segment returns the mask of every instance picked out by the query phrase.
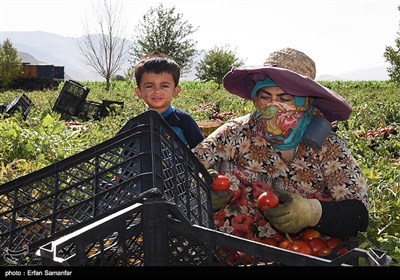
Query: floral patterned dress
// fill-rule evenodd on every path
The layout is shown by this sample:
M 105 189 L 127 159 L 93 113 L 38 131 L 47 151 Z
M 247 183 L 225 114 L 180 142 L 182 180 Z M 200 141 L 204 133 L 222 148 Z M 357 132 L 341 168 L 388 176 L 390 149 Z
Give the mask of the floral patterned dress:
M 261 212 L 257 208 L 257 198 L 265 190 L 276 188 L 296 193 L 304 197 L 330 201 L 339 201 L 349 199 L 361 200 L 367 207 L 367 186 L 365 178 L 356 162 L 343 140 L 335 134 L 330 134 L 321 149 L 314 149 L 301 144 L 297 148 L 294 158 L 291 162 L 284 161 L 280 156 L 279 151 L 267 142 L 257 128 L 253 113 L 248 115 L 229 121 L 215 131 L 192 150 L 203 165 L 207 168 L 214 168 L 218 173 L 227 175 L 231 180 L 231 190 L 233 190 L 233 197 L 225 208 L 214 213 L 215 229 L 252 240 L 263 239 L 273 236 L 275 232 Z

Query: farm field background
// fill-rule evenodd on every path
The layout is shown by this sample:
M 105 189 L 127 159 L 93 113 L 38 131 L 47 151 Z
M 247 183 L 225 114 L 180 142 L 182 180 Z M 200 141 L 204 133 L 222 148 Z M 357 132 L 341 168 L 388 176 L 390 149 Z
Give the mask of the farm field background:
M 376 248 L 386 251 L 392 258 L 391 265 L 400 266 L 400 92 L 400 86 L 387 81 L 321 81 L 320 83 L 342 95 L 352 106 L 353 112 L 349 120 L 339 123 L 337 132 L 348 144 L 367 178 L 369 187 L 369 204 L 370 218 L 368 230 L 358 236 L 360 248 Z M 52 109 L 63 85 L 56 91 L 35 91 L 31 92 L 9 91 L 0 93 L 0 103 L 8 104 L 23 93 L 34 103 L 26 119 L 19 113 L 8 116 L 0 115 L 0 185 L 49 165 L 75 154 L 111 138 L 132 118 L 146 110 L 144 103 L 134 94 L 134 84 L 126 82 L 113 82 L 112 92 L 107 93 L 103 82 L 83 82 L 90 90 L 86 101 L 100 102 L 107 100 L 123 102 L 124 108 L 115 107 L 115 112 L 100 120 L 83 120 L 73 117 L 66 119 Z M 217 119 L 224 121 L 249 113 L 254 109 L 252 103 L 229 93 L 213 82 L 181 81 L 182 91 L 173 102 L 174 106 L 188 112 L 198 121 Z

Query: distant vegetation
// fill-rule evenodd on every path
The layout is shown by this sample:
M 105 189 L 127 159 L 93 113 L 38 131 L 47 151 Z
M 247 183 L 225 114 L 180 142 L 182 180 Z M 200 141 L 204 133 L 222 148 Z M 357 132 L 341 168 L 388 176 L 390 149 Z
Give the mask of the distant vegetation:
M 338 134 L 346 140 L 368 180 L 369 188 L 370 223 L 367 233 L 359 235 L 359 247 L 366 248 L 373 247 L 386 251 L 393 259 L 392 265 L 399 265 L 400 257 L 400 179 L 400 87 L 394 83 L 370 81 L 351 82 L 343 81 L 329 82 L 320 82 L 339 93 L 349 101 L 354 111 L 349 120 L 339 123 Z M 144 104 L 134 94 L 134 84 L 120 81 L 112 83 L 111 93 L 106 93 L 104 81 L 83 83 L 91 89 L 86 99 L 99 102 L 104 99 L 124 102 L 124 108 L 116 111 L 109 116 L 99 120 L 62 119 L 52 108 L 60 91 L 33 91 L 26 94 L 34 104 L 25 121 L 19 113 L 8 117 L 0 115 L 0 184 L 4 183 L 54 163 L 102 142 L 114 136 L 125 123 L 145 110 Z M 252 103 L 230 94 L 213 82 L 205 83 L 185 80 L 181 85 L 183 90 L 173 102 L 174 106 L 187 111 L 198 121 L 212 119 L 226 120 L 249 113 L 254 109 Z M 13 99 L 22 94 L 22 91 L 7 91 L 0 94 L 0 103 L 9 104 Z

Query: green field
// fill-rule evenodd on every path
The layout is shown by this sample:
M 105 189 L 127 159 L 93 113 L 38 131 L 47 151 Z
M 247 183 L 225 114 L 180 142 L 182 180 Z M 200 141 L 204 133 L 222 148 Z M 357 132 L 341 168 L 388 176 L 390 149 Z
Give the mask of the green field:
M 345 139 L 367 178 L 369 187 L 370 224 L 367 232 L 359 235 L 359 248 L 378 248 L 387 252 L 393 259 L 391 265 L 400 265 L 400 198 L 399 194 L 400 182 L 400 86 L 386 81 L 374 81 L 344 82 L 320 82 L 341 94 L 352 106 L 353 112 L 349 120 L 339 123 L 338 134 Z M 115 82 L 109 95 L 105 90 L 105 83 L 99 82 L 82 83 L 91 88 L 87 100 L 99 102 L 105 99 L 124 102 L 124 109 L 116 108 L 116 112 L 101 120 L 64 119 L 52 109 L 62 87 L 58 91 L 24 92 L 34 104 L 25 121 L 19 112 L 8 117 L 0 115 L 0 183 L 4 183 L 54 163 L 102 142 L 114 136 L 127 121 L 145 110 L 144 104 L 136 96 L 133 89 L 134 85 L 123 82 Z M 221 89 L 214 83 L 206 83 L 191 81 L 181 83 L 182 91 L 174 101 L 173 105 L 190 113 L 198 121 L 219 118 L 226 120 L 251 112 L 253 108 L 252 103 L 241 99 Z M 22 91 L 0 92 L 0 103 L 7 104 L 23 93 Z M 73 121 L 79 125 L 69 126 L 68 123 Z

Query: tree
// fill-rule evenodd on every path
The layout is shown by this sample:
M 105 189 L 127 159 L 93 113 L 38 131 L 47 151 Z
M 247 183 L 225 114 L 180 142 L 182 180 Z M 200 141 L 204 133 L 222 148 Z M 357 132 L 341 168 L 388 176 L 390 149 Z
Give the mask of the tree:
M 218 83 L 218 87 L 220 88 L 224 75 L 233 67 L 238 67 L 243 65 L 244 61 L 236 57 L 235 52 L 229 49 L 229 44 L 224 47 L 214 47 L 206 53 L 203 58 L 196 67 L 196 77 L 203 81 L 214 81 Z
M 140 58 L 153 51 L 156 51 L 164 53 L 174 58 L 181 68 L 181 73 L 188 73 L 193 63 L 193 59 L 197 53 L 196 46 L 197 42 L 188 37 L 197 31 L 187 20 L 183 20 L 183 15 L 175 12 L 175 7 L 169 8 L 171 9 L 166 8 L 160 3 L 158 7 L 154 8 L 150 8 L 148 12 L 143 16 L 142 20 L 136 27 L 136 39 L 130 51 L 131 57 L 130 61 L 134 66 Z
M 22 60 L 18 56 L 17 49 L 13 47 L 11 40 L 7 38 L 3 43 L 0 48 L 0 85 L 5 88 L 8 88 L 13 82 L 15 80 L 22 74 Z
M 123 32 L 125 25 L 122 20 L 121 13 L 122 8 L 119 1 L 103 0 L 104 1 L 93 2 L 93 10 L 95 13 L 97 26 L 95 34 L 91 33 L 88 22 L 84 25 L 85 33 L 82 40 L 78 40 L 77 43 L 86 63 L 93 68 L 106 80 L 106 90 L 110 92 L 110 82 L 114 74 L 127 62 L 129 45 L 127 40 L 123 37 Z
M 388 74 L 391 80 L 397 83 L 400 83 L 400 37 L 397 37 L 395 40 L 396 47 L 386 46 L 385 48 L 384 57 L 386 58 L 386 62 L 390 62 L 391 66 L 387 68 L 388 72 Z M 400 36 L 400 31 L 396 33 Z M 400 6 L 398 6 L 398 10 L 400 11 Z

